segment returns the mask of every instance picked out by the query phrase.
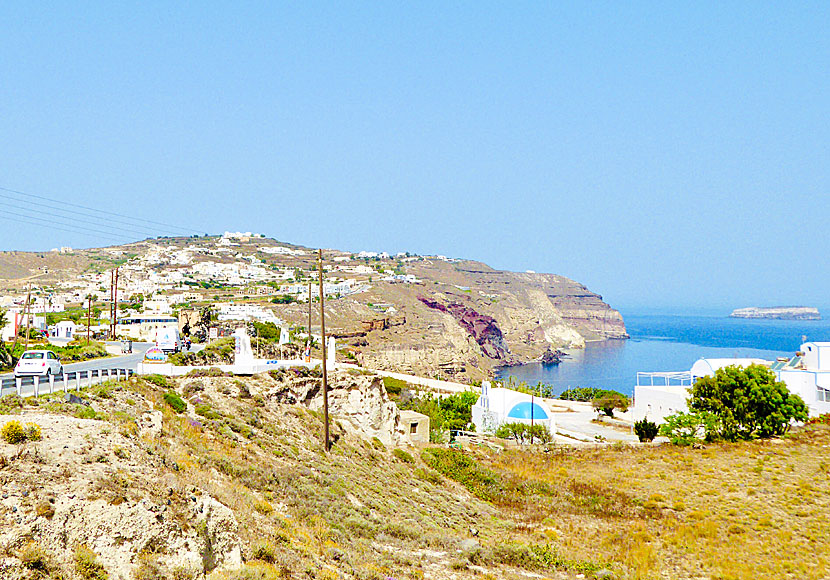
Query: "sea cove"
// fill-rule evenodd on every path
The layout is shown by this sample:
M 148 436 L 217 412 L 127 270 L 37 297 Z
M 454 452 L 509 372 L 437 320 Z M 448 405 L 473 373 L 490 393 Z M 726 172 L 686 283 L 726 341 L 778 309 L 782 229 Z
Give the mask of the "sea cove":
M 589 387 L 608 388 L 632 395 L 637 372 L 672 371 L 688 370 L 698 358 L 756 357 L 770 360 L 780 356 L 791 356 L 800 346 L 803 338 L 816 341 L 830 340 L 830 321 L 754 320 L 729 318 L 725 315 L 713 316 L 681 316 L 623 313 L 630 339 L 587 343 L 586 349 L 574 349 L 566 351 L 568 355 L 557 367 L 536 363 L 502 369 L 496 378 L 503 379 L 513 376 L 518 380 L 533 384 L 541 382 L 551 385 L 556 394 L 572 387 Z

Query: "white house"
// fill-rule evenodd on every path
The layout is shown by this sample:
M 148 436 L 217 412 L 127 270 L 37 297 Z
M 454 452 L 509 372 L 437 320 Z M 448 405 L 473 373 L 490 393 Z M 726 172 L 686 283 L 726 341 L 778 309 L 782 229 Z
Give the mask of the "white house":
M 53 328 L 53 337 L 69 339 L 73 338 L 77 326 L 75 322 L 71 320 L 64 320 L 56 323 Z
M 751 364 L 761 364 L 770 368 L 775 374 L 777 379 L 785 383 L 791 393 L 799 395 L 808 406 L 810 417 L 830 412 L 830 342 L 810 342 L 802 344 L 800 353 L 790 359 L 780 359 L 776 361 L 767 361 L 760 359 L 699 359 L 687 372 L 638 373 L 634 394 L 634 407 L 631 414 L 635 421 L 646 418 L 657 423 L 663 422 L 666 416 L 682 411 L 688 412 L 687 400 L 690 386 L 700 377 L 714 375 L 716 370 L 732 365 L 745 367 Z
M 555 433 L 555 423 L 552 412 L 545 402 L 538 397 L 508 389 L 500 388 L 491 388 L 489 381 L 483 381 L 481 395 L 472 408 L 472 418 L 477 432 L 494 432 L 501 424 L 508 423 L 541 424 L 546 426 L 551 433 Z
M 778 361 L 772 365 L 772 369 L 780 380 L 786 383 L 790 391 L 801 396 L 809 408 L 810 416 L 816 416 L 826 413 L 830 413 L 830 342 L 810 342 L 802 344 L 800 351 L 801 355 L 797 355 L 788 361 Z
M 700 377 L 714 375 L 716 370 L 730 366 L 740 366 L 745 367 L 751 364 L 761 364 L 769 367 L 772 362 L 761 359 L 745 358 L 721 358 L 717 359 L 701 359 L 695 362 L 690 371 L 670 372 L 637 372 L 637 383 L 634 389 L 634 406 L 632 410 L 632 419 L 636 421 L 646 418 L 658 424 L 663 422 L 666 417 L 681 411 L 688 412 L 687 400 L 690 386 Z

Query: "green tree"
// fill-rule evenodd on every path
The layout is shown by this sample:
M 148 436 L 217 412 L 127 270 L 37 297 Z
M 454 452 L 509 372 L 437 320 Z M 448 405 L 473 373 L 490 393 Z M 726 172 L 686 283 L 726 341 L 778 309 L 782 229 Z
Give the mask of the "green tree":
M 807 421 L 808 409 L 801 397 L 790 393 L 785 383 L 776 380 L 774 372 L 761 365 L 753 364 L 745 368 L 734 366 L 718 369 L 714 375 L 698 379 L 692 388 L 689 406 L 692 411 L 713 413 L 720 421 L 719 437 L 729 441 L 741 439 L 768 438 L 786 433 L 793 421 Z
M 592 406 L 597 412 L 601 412 L 610 417 L 612 417 L 615 409 L 619 409 L 623 412 L 627 411 L 629 403 L 628 397 L 616 391 L 604 391 L 602 395 L 595 397 L 592 401 Z

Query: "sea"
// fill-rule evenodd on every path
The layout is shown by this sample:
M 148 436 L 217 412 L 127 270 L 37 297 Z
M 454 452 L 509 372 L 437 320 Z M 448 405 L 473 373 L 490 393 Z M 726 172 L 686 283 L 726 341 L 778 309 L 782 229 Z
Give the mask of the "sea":
M 545 365 L 534 363 L 501 369 L 496 375 L 496 380 L 506 380 L 511 376 L 530 385 L 545 383 L 556 395 L 569 388 L 590 387 L 616 390 L 632 396 L 638 372 L 688 371 L 697 359 L 704 358 L 759 358 L 772 361 L 779 357 L 792 357 L 804 341 L 830 341 L 830 321 L 755 320 L 730 318 L 726 315 L 674 315 L 622 312 L 630 339 L 594 342 L 587 343 L 584 349 L 566 349 L 567 357 L 558 365 Z

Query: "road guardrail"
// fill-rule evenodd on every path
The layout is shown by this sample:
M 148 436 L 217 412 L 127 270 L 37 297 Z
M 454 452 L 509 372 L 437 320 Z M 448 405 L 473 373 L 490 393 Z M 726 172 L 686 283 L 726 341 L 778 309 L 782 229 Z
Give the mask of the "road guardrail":
M 101 368 L 65 372 L 59 376 L 52 375 L 42 378 L 37 376 L 12 378 L 0 380 L 0 396 L 15 393 L 19 396 L 35 396 L 62 391 L 79 390 L 83 387 L 88 387 L 109 380 L 126 380 L 136 372 L 132 369 L 126 368 Z

